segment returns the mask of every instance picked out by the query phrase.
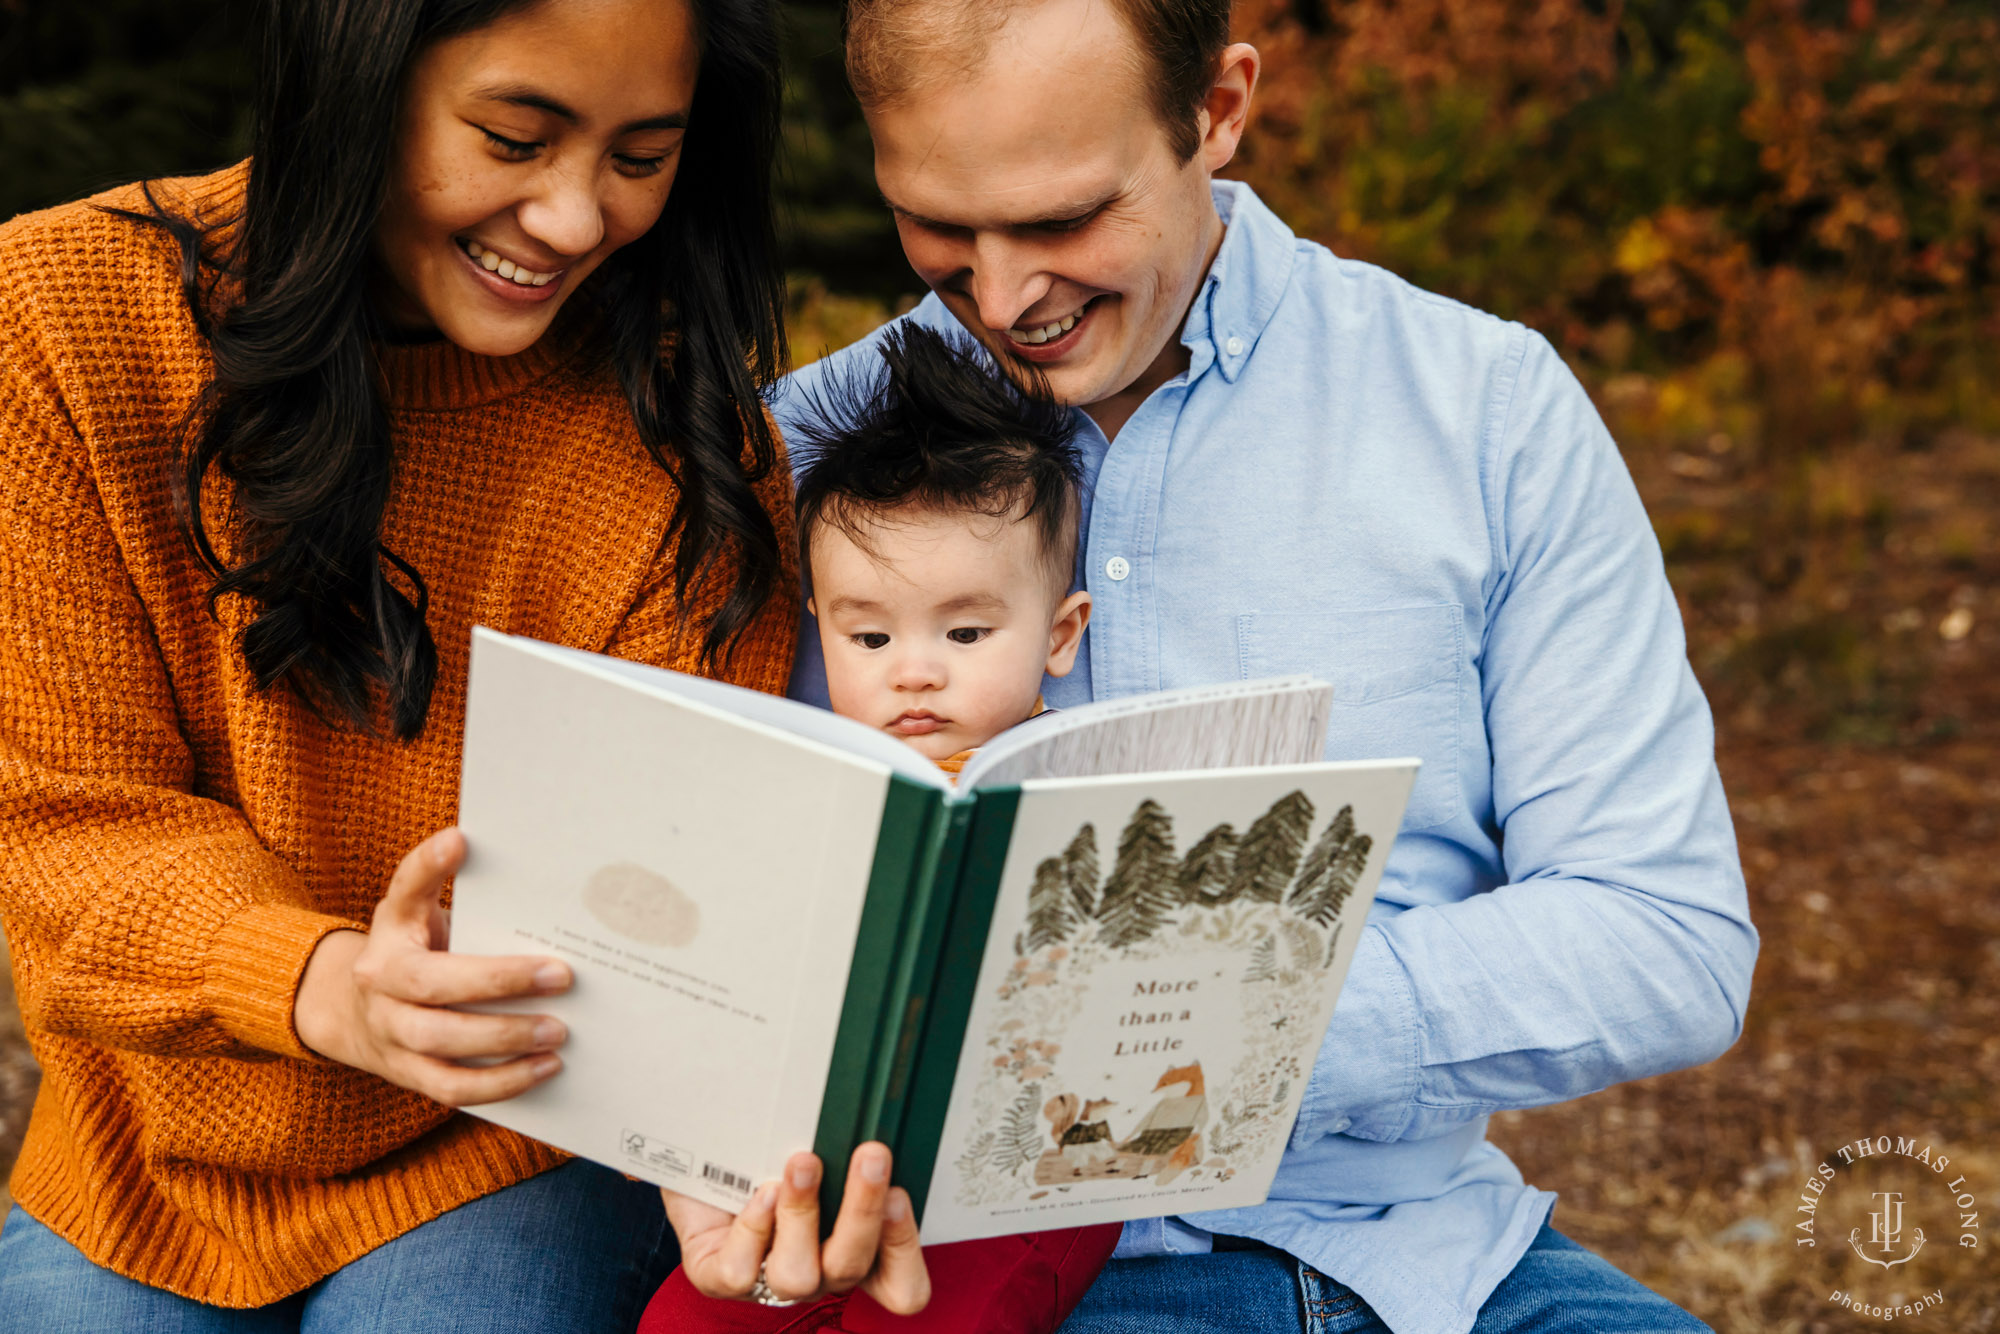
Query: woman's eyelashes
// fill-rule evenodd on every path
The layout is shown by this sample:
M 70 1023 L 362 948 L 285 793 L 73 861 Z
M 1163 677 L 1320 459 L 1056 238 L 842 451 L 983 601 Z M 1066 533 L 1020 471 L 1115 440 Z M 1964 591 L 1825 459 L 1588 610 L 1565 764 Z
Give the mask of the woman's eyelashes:
M 530 159 L 544 144 L 538 141 L 522 141 L 503 136 L 488 128 L 482 126 L 478 128 L 500 155 L 510 160 L 523 161 Z
M 478 126 L 481 132 L 500 157 L 511 162 L 531 161 L 547 144 L 543 141 L 519 140 L 502 135 L 484 126 Z M 633 177 L 651 176 L 660 173 L 671 151 L 651 155 L 641 155 L 626 153 L 614 153 L 612 157 L 618 171 L 622 174 Z

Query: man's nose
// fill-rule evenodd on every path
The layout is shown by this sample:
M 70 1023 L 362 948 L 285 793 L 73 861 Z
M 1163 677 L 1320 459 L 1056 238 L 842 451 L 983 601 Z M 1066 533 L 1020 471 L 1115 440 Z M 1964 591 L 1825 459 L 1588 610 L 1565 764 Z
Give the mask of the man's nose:
M 597 248 L 605 235 L 604 212 L 597 175 L 586 170 L 553 164 L 539 175 L 533 193 L 517 207 L 517 218 L 524 232 L 536 242 L 567 258 L 578 259 Z
M 1053 277 L 1034 262 L 1034 256 L 1015 241 L 1002 234 L 983 233 L 975 239 L 969 288 L 983 326 L 997 332 L 1014 327 L 1026 312 L 1045 297 L 1053 285 Z

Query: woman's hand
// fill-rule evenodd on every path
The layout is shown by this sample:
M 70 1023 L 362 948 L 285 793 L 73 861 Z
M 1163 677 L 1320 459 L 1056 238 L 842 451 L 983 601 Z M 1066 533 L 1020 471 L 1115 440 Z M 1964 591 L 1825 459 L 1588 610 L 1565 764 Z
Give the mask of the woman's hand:
M 859 1288 L 893 1314 L 914 1314 L 926 1305 L 932 1291 L 909 1198 L 901 1188 L 888 1186 L 892 1156 L 884 1144 L 868 1143 L 854 1150 L 840 1209 L 831 1237 L 820 1243 L 818 1193 L 822 1164 L 810 1153 L 794 1154 L 781 1181 L 763 1185 L 736 1216 L 686 1196 L 663 1189 L 668 1217 L 680 1241 L 683 1270 L 694 1287 L 709 1298 L 749 1298 L 761 1271 L 770 1290 L 779 1299 L 803 1301 Z
M 431 836 L 404 857 L 373 914 L 370 932 L 340 931 L 325 936 L 309 960 L 294 1001 L 294 1024 L 300 1040 L 311 1050 L 453 1107 L 492 1102 L 518 1094 L 556 1073 L 562 1063 L 552 1050 L 566 1040 L 565 1026 L 548 1016 L 466 1014 L 445 1007 L 466 1003 L 561 993 L 571 985 L 570 968 L 558 959 L 447 954 L 448 923 L 438 899 L 443 882 L 464 862 L 465 838 L 454 828 Z M 456 1063 L 467 1058 L 499 1063 L 470 1066 Z

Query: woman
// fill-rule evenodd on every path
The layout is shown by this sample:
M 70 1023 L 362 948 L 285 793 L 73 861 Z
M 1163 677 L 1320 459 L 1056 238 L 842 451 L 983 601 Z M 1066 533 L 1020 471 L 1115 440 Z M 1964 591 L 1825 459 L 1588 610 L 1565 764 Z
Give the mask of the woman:
M 626 1329 L 679 1252 L 653 1191 L 451 1110 L 517 1093 L 558 1071 L 562 1026 L 547 1018 L 457 1013 L 461 1002 L 562 991 L 570 979 L 559 960 L 447 956 L 437 894 L 464 852 L 453 815 L 470 626 L 480 624 L 779 690 L 790 664 L 795 598 L 785 474 L 757 395 L 783 357 L 768 191 L 778 92 L 769 4 L 754 0 L 273 0 L 251 162 L 207 178 L 129 189 L 0 228 L 0 893 L 21 1001 L 44 1080 L 12 1185 L 19 1203 L 0 1232 L 0 1330 Z M 884 1185 L 841 1217 L 880 1275 L 907 1275 L 915 1231 Z M 763 1250 L 697 1213 L 683 1229 L 710 1289 L 749 1292 Z

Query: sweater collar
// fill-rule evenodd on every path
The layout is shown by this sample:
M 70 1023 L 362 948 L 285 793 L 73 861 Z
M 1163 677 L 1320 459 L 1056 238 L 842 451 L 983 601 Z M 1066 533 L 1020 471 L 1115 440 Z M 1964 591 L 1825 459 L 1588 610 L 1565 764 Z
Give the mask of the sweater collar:
M 527 349 L 509 357 L 491 357 L 472 353 L 443 337 L 412 343 L 377 341 L 373 346 L 387 401 L 398 408 L 425 410 L 468 408 L 507 397 L 570 363 L 592 340 L 602 320 L 589 291 L 574 294 L 542 337 Z

